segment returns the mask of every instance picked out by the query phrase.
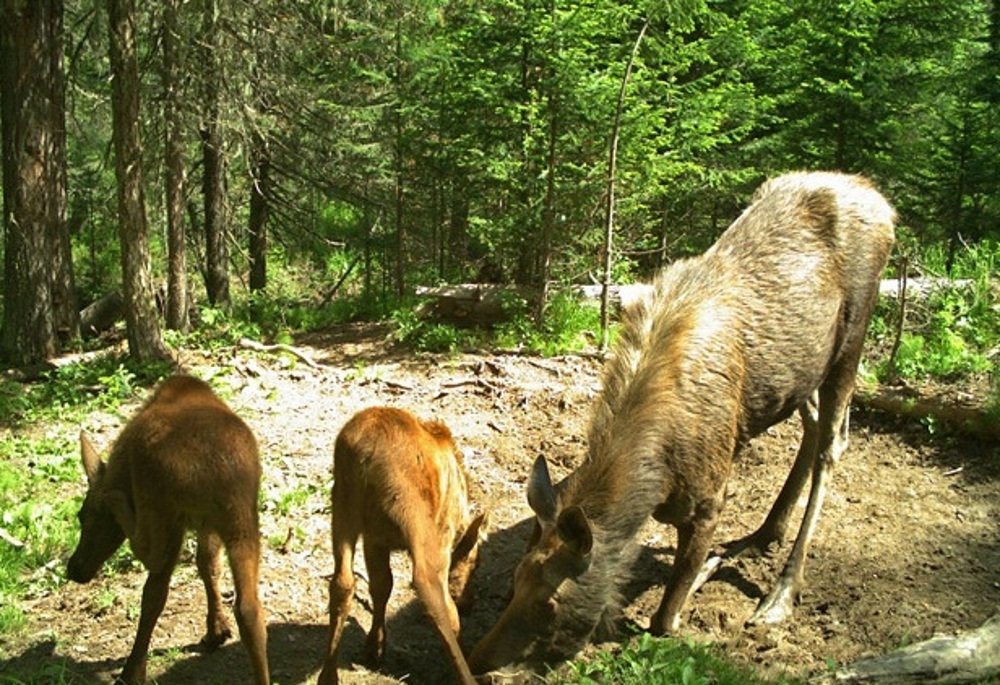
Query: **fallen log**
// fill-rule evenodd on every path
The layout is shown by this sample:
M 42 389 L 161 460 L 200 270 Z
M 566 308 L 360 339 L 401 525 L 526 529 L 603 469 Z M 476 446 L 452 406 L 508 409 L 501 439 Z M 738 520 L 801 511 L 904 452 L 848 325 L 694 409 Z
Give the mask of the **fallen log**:
M 81 334 L 85 337 L 93 337 L 111 328 L 120 320 L 124 319 L 124 301 L 120 292 L 114 291 L 101 297 L 83 309 L 80 313 Z
M 494 324 L 510 318 L 503 305 L 513 297 L 523 299 L 531 308 L 542 294 L 539 288 L 518 284 L 468 283 L 439 286 L 416 286 L 415 291 L 416 296 L 429 298 L 429 302 L 422 306 L 421 313 L 431 316 L 440 320 L 471 324 Z M 938 289 L 967 286 L 971 281 L 924 277 L 904 280 L 906 292 L 911 297 L 921 298 Z M 626 307 L 650 291 L 651 286 L 647 283 L 611 285 L 609 290 L 610 300 L 615 307 Z M 602 285 L 571 285 L 564 289 L 585 300 L 596 300 L 601 297 Z M 882 296 L 895 297 L 900 296 L 900 281 L 896 279 L 881 280 L 879 291 Z
M 810 678 L 809 683 L 816 685 L 851 684 L 900 684 L 913 683 L 944 684 L 981 683 L 1000 676 L 1000 615 L 996 615 L 978 628 L 953 635 L 938 636 L 897 650 L 886 655 L 864 659 L 842 667 L 831 673 L 826 673 Z
M 939 398 L 914 395 L 912 390 L 905 390 L 883 386 L 859 386 L 855 393 L 854 399 L 860 406 L 906 418 L 918 420 L 933 419 L 952 431 L 995 442 L 1000 442 L 1000 422 L 994 413 L 987 408 L 958 405 L 945 402 Z

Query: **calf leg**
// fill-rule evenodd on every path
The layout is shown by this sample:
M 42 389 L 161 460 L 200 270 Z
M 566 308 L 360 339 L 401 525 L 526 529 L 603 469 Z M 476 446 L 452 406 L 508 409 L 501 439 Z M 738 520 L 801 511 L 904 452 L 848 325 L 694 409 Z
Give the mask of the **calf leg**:
M 430 558 L 415 547 L 413 551 L 414 571 L 413 581 L 414 587 L 433 625 L 447 652 L 459 682 L 463 685 L 477 685 L 458 642 L 460 627 L 458 611 L 448 592 L 448 582 L 447 575 L 449 563 L 447 550 Z
M 256 685 L 268 685 L 270 681 L 267 654 L 267 639 L 265 615 L 259 599 L 258 591 L 259 577 L 259 540 L 254 530 L 254 536 L 227 542 L 227 548 L 236 594 L 236 617 L 240 635 L 249 655 Z
M 366 640 L 364 651 L 365 662 L 374 666 L 380 664 L 384 655 L 386 636 L 385 624 L 387 605 L 393 586 L 393 578 L 390 563 L 390 553 L 389 549 L 365 538 L 363 542 L 366 567 L 368 571 L 373 614 L 371 627 Z
M 855 365 L 850 366 L 850 373 L 844 372 L 833 374 L 820 390 L 818 433 L 818 449 L 812 472 L 812 482 L 808 501 L 798 535 L 780 578 L 771 591 L 762 601 L 748 623 L 777 623 L 786 619 L 790 614 L 804 584 L 804 567 L 806 556 L 817 526 L 823 503 L 834 466 L 846 448 L 848 440 L 850 398 L 853 390 Z
M 338 681 L 337 665 L 340 642 L 345 622 L 351 607 L 356 582 L 353 568 L 355 548 L 360 533 L 352 529 L 348 531 L 335 517 L 333 527 L 333 549 L 335 565 L 335 572 L 329 583 L 329 604 L 330 622 L 325 662 L 316 685 L 336 685 Z
M 136 535 L 144 554 L 143 562 L 149 571 L 144 585 L 141 604 L 140 620 L 132 650 L 127 659 L 119 680 L 129 685 L 137 685 L 145 682 L 147 657 L 151 636 L 156 623 L 165 605 L 169 590 L 169 580 L 177 561 L 183 538 L 183 528 L 179 526 L 165 526 L 154 529 L 147 526 L 139 526 Z
M 221 552 L 222 547 L 221 540 L 217 534 L 206 529 L 198 531 L 196 562 L 199 574 L 204 584 L 207 598 L 207 629 L 201 643 L 209 650 L 213 650 L 225 642 L 233 634 L 224 613 L 219 583 Z

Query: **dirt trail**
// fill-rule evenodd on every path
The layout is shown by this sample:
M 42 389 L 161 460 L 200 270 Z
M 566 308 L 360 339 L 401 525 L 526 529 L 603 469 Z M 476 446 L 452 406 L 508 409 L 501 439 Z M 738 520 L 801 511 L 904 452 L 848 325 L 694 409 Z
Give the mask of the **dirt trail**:
M 387 345 L 385 328 L 353 325 L 299 342 L 323 368 L 316 370 L 277 356 L 232 350 L 185 360 L 199 374 L 230 390 L 227 399 L 258 434 L 265 462 L 262 596 L 269 615 L 270 655 L 274 680 L 282 685 L 313 682 L 320 666 L 327 621 L 326 575 L 332 571 L 329 541 L 331 443 L 344 422 L 358 409 L 375 404 L 396 405 L 447 422 L 465 456 L 475 499 L 491 512 L 491 532 L 474 582 L 480 599 L 463 620 L 463 644 L 472 645 L 498 615 L 529 530 L 524 480 L 535 456 L 545 453 L 558 479 L 582 459 L 589 404 L 598 387 L 599 361 L 577 357 L 548 359 L 511 355 L 464 355 L 454 358 L 403 353 Z M 729 654 L 765 669 L 804 673 L 945 632 L 977 626 L 1000 608 L 1000 450 L 993 446 L 929 435 L 925 429 L 855 410 L 850 447 L 836 473 L 806 571 L 808 586 L 792 622 L 782 627 L 742 627 L 783 563 L 788 546 L 771 556 L 730 563 L 687 604 L 686 632 L 719 643 Z M 2 645 L 12 664 L 58 656 L 99 682 L 110 682 L 131 646 L 144 574 L 136 567 L 81 587 L 69 584 L 31 602 L 28 628 L 16 644 Z M 370 617 L 363 565 L 357 601 L 342 642 L 342 683 L 448 683 L 448 663 L 409 586 L 408 558 L 394 556 L 396 584 L 390 603 L 386 661 L 377 674 L 348 662 L 359 655 Z M 149 676 L 162 684 L 244 682 L 250 674 L 243 646 L 233 642 L 211 655 L 190 653 L 203 631 L 204 598 L 189 545 L 153 639 Z M 800 436 L 797 421 L 790 420 L 757 439 L 737 464 L 717 542 L 721 543 L 750 531 L 762 520 L 791 465 Z M 632 581 L 626 586 L 625 622 L 644 627 L 659 602 L 676 543 L 673 530 L 651 522 L 642 530 L 642 549 Z M 108 445 L 121 426 L 120 418 L 95 415 L 86 424 L 99 446 Z

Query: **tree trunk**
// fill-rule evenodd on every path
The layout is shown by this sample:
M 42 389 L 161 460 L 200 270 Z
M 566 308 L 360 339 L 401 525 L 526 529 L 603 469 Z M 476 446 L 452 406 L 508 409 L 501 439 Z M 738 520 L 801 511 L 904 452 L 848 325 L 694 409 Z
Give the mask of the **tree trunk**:
M 217 25 L 218 11 L 216 0 L 205 0 L 203 10 L 202 40 L 203 50 L 202 64 L 204 84 L 203 102 L 205 109 L 200 133 L 202 144 L 206 268 L 205 275 L 207 296 L 210 303 L 226 310 L 230 306 L 228 248 L 226 232 L 225 177 L 225 166 L 220 119 L 221 77 L 220 70 L 218 29 Z
M 139 115 L 139 85 L 134 22 L 135 16 L 133 0 L 107 0 L 109 25 L 113 128 L 124 299 L 129 352 L 133 359 L 143 361 L 169 358 L 162 341 L 150 275 L 150 255 L 141 161 L 142 155 Z
M 50 105 L 50 124 L 53 135 L 53 150 L 47 161 L 49 165 L 47 187 L 50 204 L 50 236 L 53 316 L 57 334 L 62 341 L 68 341 L 80 337 L 80 321 L 72 258 L 72 252 L 67 211 L 66 121 L 63 37 L 63 0 L 52 0 L 49 4 L 48 28 L 50 67 L 49 71 L 51 92 Z
M 266 131 L 262 128 L 270 110 L 270 99 L 265 89 L 263 73 L 267 71 L 264 63 L 266 46 L 258 54 L 258 62 L 254 70 L 254 86 L 257 104 L 258 119 L 250 122 L 251 134 L 250 142 L 251 178 L 248 226 L 250 267 L 249 288 L 251 292 L 264 291 L 267 283 L 267 252 L 268 246 L 267 223 L 270 212 L 269 204 L 271 157 Z M 258 35 L 257 44 L 262 38 Z
M 63 132 L 56 129 L 59 114 L 52 114 L 62 103 L 62 98 L 56 94 L 63 80 L 54 73 L 61 64 L 60 36 L 62 4 L 56 0 L 41 2 L 4 1 L 0 18 L 0 52 L 3 56 L 0 77 L 0 98 L 2 102 L 2 138 L 5 254 L 3 327 L 0 331 L 0 355 L 15 364 L 22 365 L 41 361 L 55 354 L 59 348 L 53 298 L 53 237 L 65 231 L 65 174 L 58 172 L 60 152 L 64 151 Z
M 180 70 L 178 6 L 180 0 L 166 0 L 163 9 L 163 74 L 165 137 L 165 180 L 168 251 L 168 268 L 166 314 L 166 324 L 168 328 L 183 332 L 188 330 L 189 324 L 187 286 L 186 231 L 184 221 L 184 205 L 185 171 L 183 153 L 183 133 L 178 75 Z

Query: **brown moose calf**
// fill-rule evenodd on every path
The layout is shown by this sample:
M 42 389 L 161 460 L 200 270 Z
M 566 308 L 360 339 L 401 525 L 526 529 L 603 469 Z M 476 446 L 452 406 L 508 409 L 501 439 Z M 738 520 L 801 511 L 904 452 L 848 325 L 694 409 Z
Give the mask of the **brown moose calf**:
M 269 684 L 264 613 L 258 598 L 259 535 L 257 502 L 260 474 L 258 447 L 252 431 L 200 379 L 175 375 L 162 383 L 152 397 L 121 432 L 105 464 L 85 435 L 81 433 L 82 458 L 89 485 L 79 516 L 82 531 L 79 543 L 68 563 L 67 576 L 76 582 L 89 582 L 127 536 L 134 554 L 149 571 L 143 591 L 138 633 L 120 679 L 129 685 L 144 682 L 150 637 L 167 598 L 170 577 L 177 562 L 186 528 L 197 530 L 197 567 L 206 589 L 208 601 L 207 631 L 202 643 L 210 649 L 222 644 L 232 633 L 223 612 L 219 583 L 221 546 L 227 549 L 236 591 L 236 617 L 241 637 L 249 653 L 256 685 Z
M 356 542 L 361 535 L 373 606 L 372 626 L 365 647 L 366 660 L 377 664 L 384 653 L 386 608 L 393 582 L 389 560 L 391 550 L 407 549 L 413 562 L 413 585 L 445 647 L 459 679 L 464 685 L 475 683 L 457 640 L 460 626 L 457 606 L 468 602 L 467 583 L 477 563 L 479 537 L 485 515 L 473 516 L 468 497 L 467 479 L 460 454 L 447 427 L 442 423 L 421 421 L 406 411 L 378 406 L 360 411 L 343 427 L 335 443 L 332 532 L 335 573 L 330 582 L 330 630 L 326 660 L 318 681 L 319 685 L 338 683 L 337 660 L 339 641 L 353 599 L 355 583 L 353 564 Z

